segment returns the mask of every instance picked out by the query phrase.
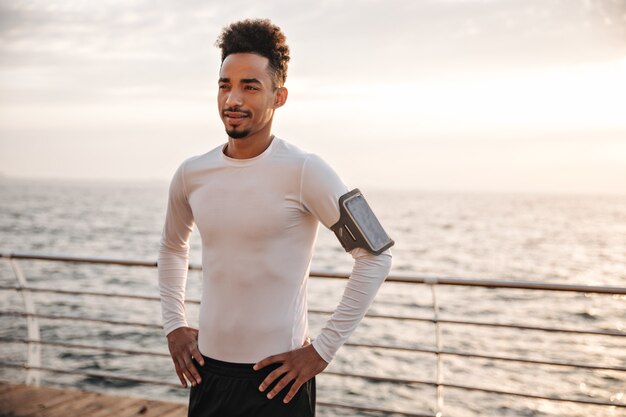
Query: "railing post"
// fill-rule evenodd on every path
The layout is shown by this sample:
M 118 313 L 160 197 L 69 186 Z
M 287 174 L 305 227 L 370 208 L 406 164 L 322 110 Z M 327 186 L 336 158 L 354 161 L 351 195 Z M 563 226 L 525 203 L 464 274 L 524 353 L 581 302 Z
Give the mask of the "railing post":
M 443 360 L 441 352 L 442 352 L 442 339 L 439 318 L 439 309 L 436 291 L 436 286 L 438 282 L 437 278 L 428 278 L 424 281 L 431 288 L 433 315 L 433 320 L 435 327 L 436 357 L 437 357 L 436 378 L 437 391 L 436 406 L 436 417 L 443 417 L 443 412 L 444 401 L 443 392 Z
M 31 293 L 28 289 L 26 278 L 15 259 L 9 257 L 9 261 L 18 282 L 19 289 L 24 303 L 25 313 L 28 314 L 27 319 L 28 340 L 40 340 L 39 323 L 36 314 L 35 304 Z M 31 367 L 41 367 L 41 344 L 29 342 L 27 345 L 27 362 L 26 385 L 40 386 L 40 371 Z

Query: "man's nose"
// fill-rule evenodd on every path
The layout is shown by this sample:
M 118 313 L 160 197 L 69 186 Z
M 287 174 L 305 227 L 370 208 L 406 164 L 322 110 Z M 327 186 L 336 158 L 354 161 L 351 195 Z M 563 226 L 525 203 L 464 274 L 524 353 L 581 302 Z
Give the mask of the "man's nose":
M 226 98 L 226 103 L 225 103 L 227 107 L 234 107 L 239 106 L 243 104 L 242 100 L 242 96 L 241 92 L 237 89 L 233 88 L 229 92 Z

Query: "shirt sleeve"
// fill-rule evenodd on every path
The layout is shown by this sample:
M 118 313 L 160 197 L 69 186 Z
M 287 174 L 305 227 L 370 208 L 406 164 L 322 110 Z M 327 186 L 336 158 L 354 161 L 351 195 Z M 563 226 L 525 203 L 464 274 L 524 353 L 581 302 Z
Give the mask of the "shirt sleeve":
M 166 217 L 161 239 L 157 262 L 158 268 L 158 280 L 161 303 L 163 325 L 165 336 L 177 328 L 187 326 L 184 303 L 185 297 L 185 289 L 188 270 L 189 248 L 189 239 L 194 223 L 193 215 L 187 197 L 184 181 L 184 162 L 175 173 L 170 185 Z
M 355 262 L 350 276 L 339 304 L 321 332 L 314 340 L 312 344 L 318 353 L 326 362 L 330 363 L 338 350 L 355 330 L 370 306 L 381 285 L 389 273 L 391 266 L 391 252 L 388 250 L 379 255 L 374 255 L 363 249 L 357 248 L 350 252 Z M 348 190 L 333 169 L 320 158 L 315 155 L 310 155 L 303 166 L 301 189 L 301 201 L 305 209 L 314 215 L 328 229 L 340 219 L 338 199 Z

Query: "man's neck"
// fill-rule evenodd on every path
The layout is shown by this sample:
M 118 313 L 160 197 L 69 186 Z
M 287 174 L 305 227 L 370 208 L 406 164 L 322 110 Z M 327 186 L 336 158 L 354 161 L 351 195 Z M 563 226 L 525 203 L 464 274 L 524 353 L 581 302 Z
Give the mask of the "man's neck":
M 256 157 L 265 151 L 271 143 L 274 137 L 272 134 L 268 133 L 262 137 L 258 137 L 257 135 L 239 139 L 228 138 L 228 143 L 224 150 L 224 152 L 228 157 L 236 159 L 248 159 Z

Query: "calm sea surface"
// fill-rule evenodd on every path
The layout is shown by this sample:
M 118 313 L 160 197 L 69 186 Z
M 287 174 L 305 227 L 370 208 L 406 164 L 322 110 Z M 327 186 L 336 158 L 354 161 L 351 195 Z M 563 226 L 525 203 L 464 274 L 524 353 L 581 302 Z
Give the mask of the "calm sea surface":
M 393 274 L 526 280 L 593 285 L 626 286 L 626 196 L 574 196 L 432 193 L 371 190 L 361 188 L 396 242 Z M 0 251 L 155 260 L 165 211 L 167 183 L 52 182 L 1 179 L 0 184 Z M 626 330 L 626 297 L 532 291 L 437 286 L 436 292 L 442 318 L 586 329 Z M 455 356 L 443 356 L 443 382 L 540 395 L 626 403 L 626 372 L 542 365 Z M 614 336 L 574 335 L 538 331 L 446 324 L 442 326 L 442 343 L 445 350 L 626 368 L 626 338 Z M 24 260 L 20 264 L 31 286 L 152 295 L 157 295 L 156 269 L 95 265 L 80 265 Z M 624 409 L 494 395 L 451 388 L 444 390 L 445 416 L 624 416 Z M 402 385 L 325 375 L 318 376 L 318 400 L 425 413 L 434 411 L 436 392 L 431 386 L 418 384 Z M 170 357 L 142 356 L 43 346 L 43 365 L 57 368 L 107 372 L 178 383 Z M 65 320 L 40 320 L 42 338 L 51 341 L 167 352 L 166 340 L 159 330 Z M 433 354 L 344 346 L 329 370 L 431 381 L 436 379 L 436 359 Z M 160 308 L 157 302 L 86 296 L 73 297 L 44 293 L 34 293 L 38 313 L 160 323 Z M 365 318 L 349 342 L 429 349 L 436 348 L 434 326 L 427 322 Z M 425 286 L 385 283 L 371 309 L 373 313 L 432 317 L 431 290 Z M 46 373 L 43 383 L 185 402 L 188 390 Z M 329 231 L 320 230 L 312 269 L 349 272 L 352 262 Z M 312 279 L 309 284 L 309 307 L 332 311 L 341 296 L 344 281 Z M 4 315 L 0 317 L 0 337 L 27 338 L 25 319 Z M 22 344 L 5 342 L 0 349 L 3 362 L 25 362 L 25 350 Z M 0 290 L 3 311 L 23 311 L 23 300 L 14 290 Z M 200 274 L 191 272 L 187 284 L 187 298 L 200 299 Z M 8 261 L 0 262 L 0 285 L 15 285 L 15 278 Z M 0 368 L 0 380 L 22 382 L 25 373 L 11 368 Z M 314 313 L 310 317 L 313 338 L 329 316 Z M 191 262 L 200 263 L 200 238 L 195 232 L 192 239 Z M 356 415 L 352 412 L 320 407 L 319 416 Z M 190 324 L 197 325 L 198 305 L 190 304 L 187 311 Z

